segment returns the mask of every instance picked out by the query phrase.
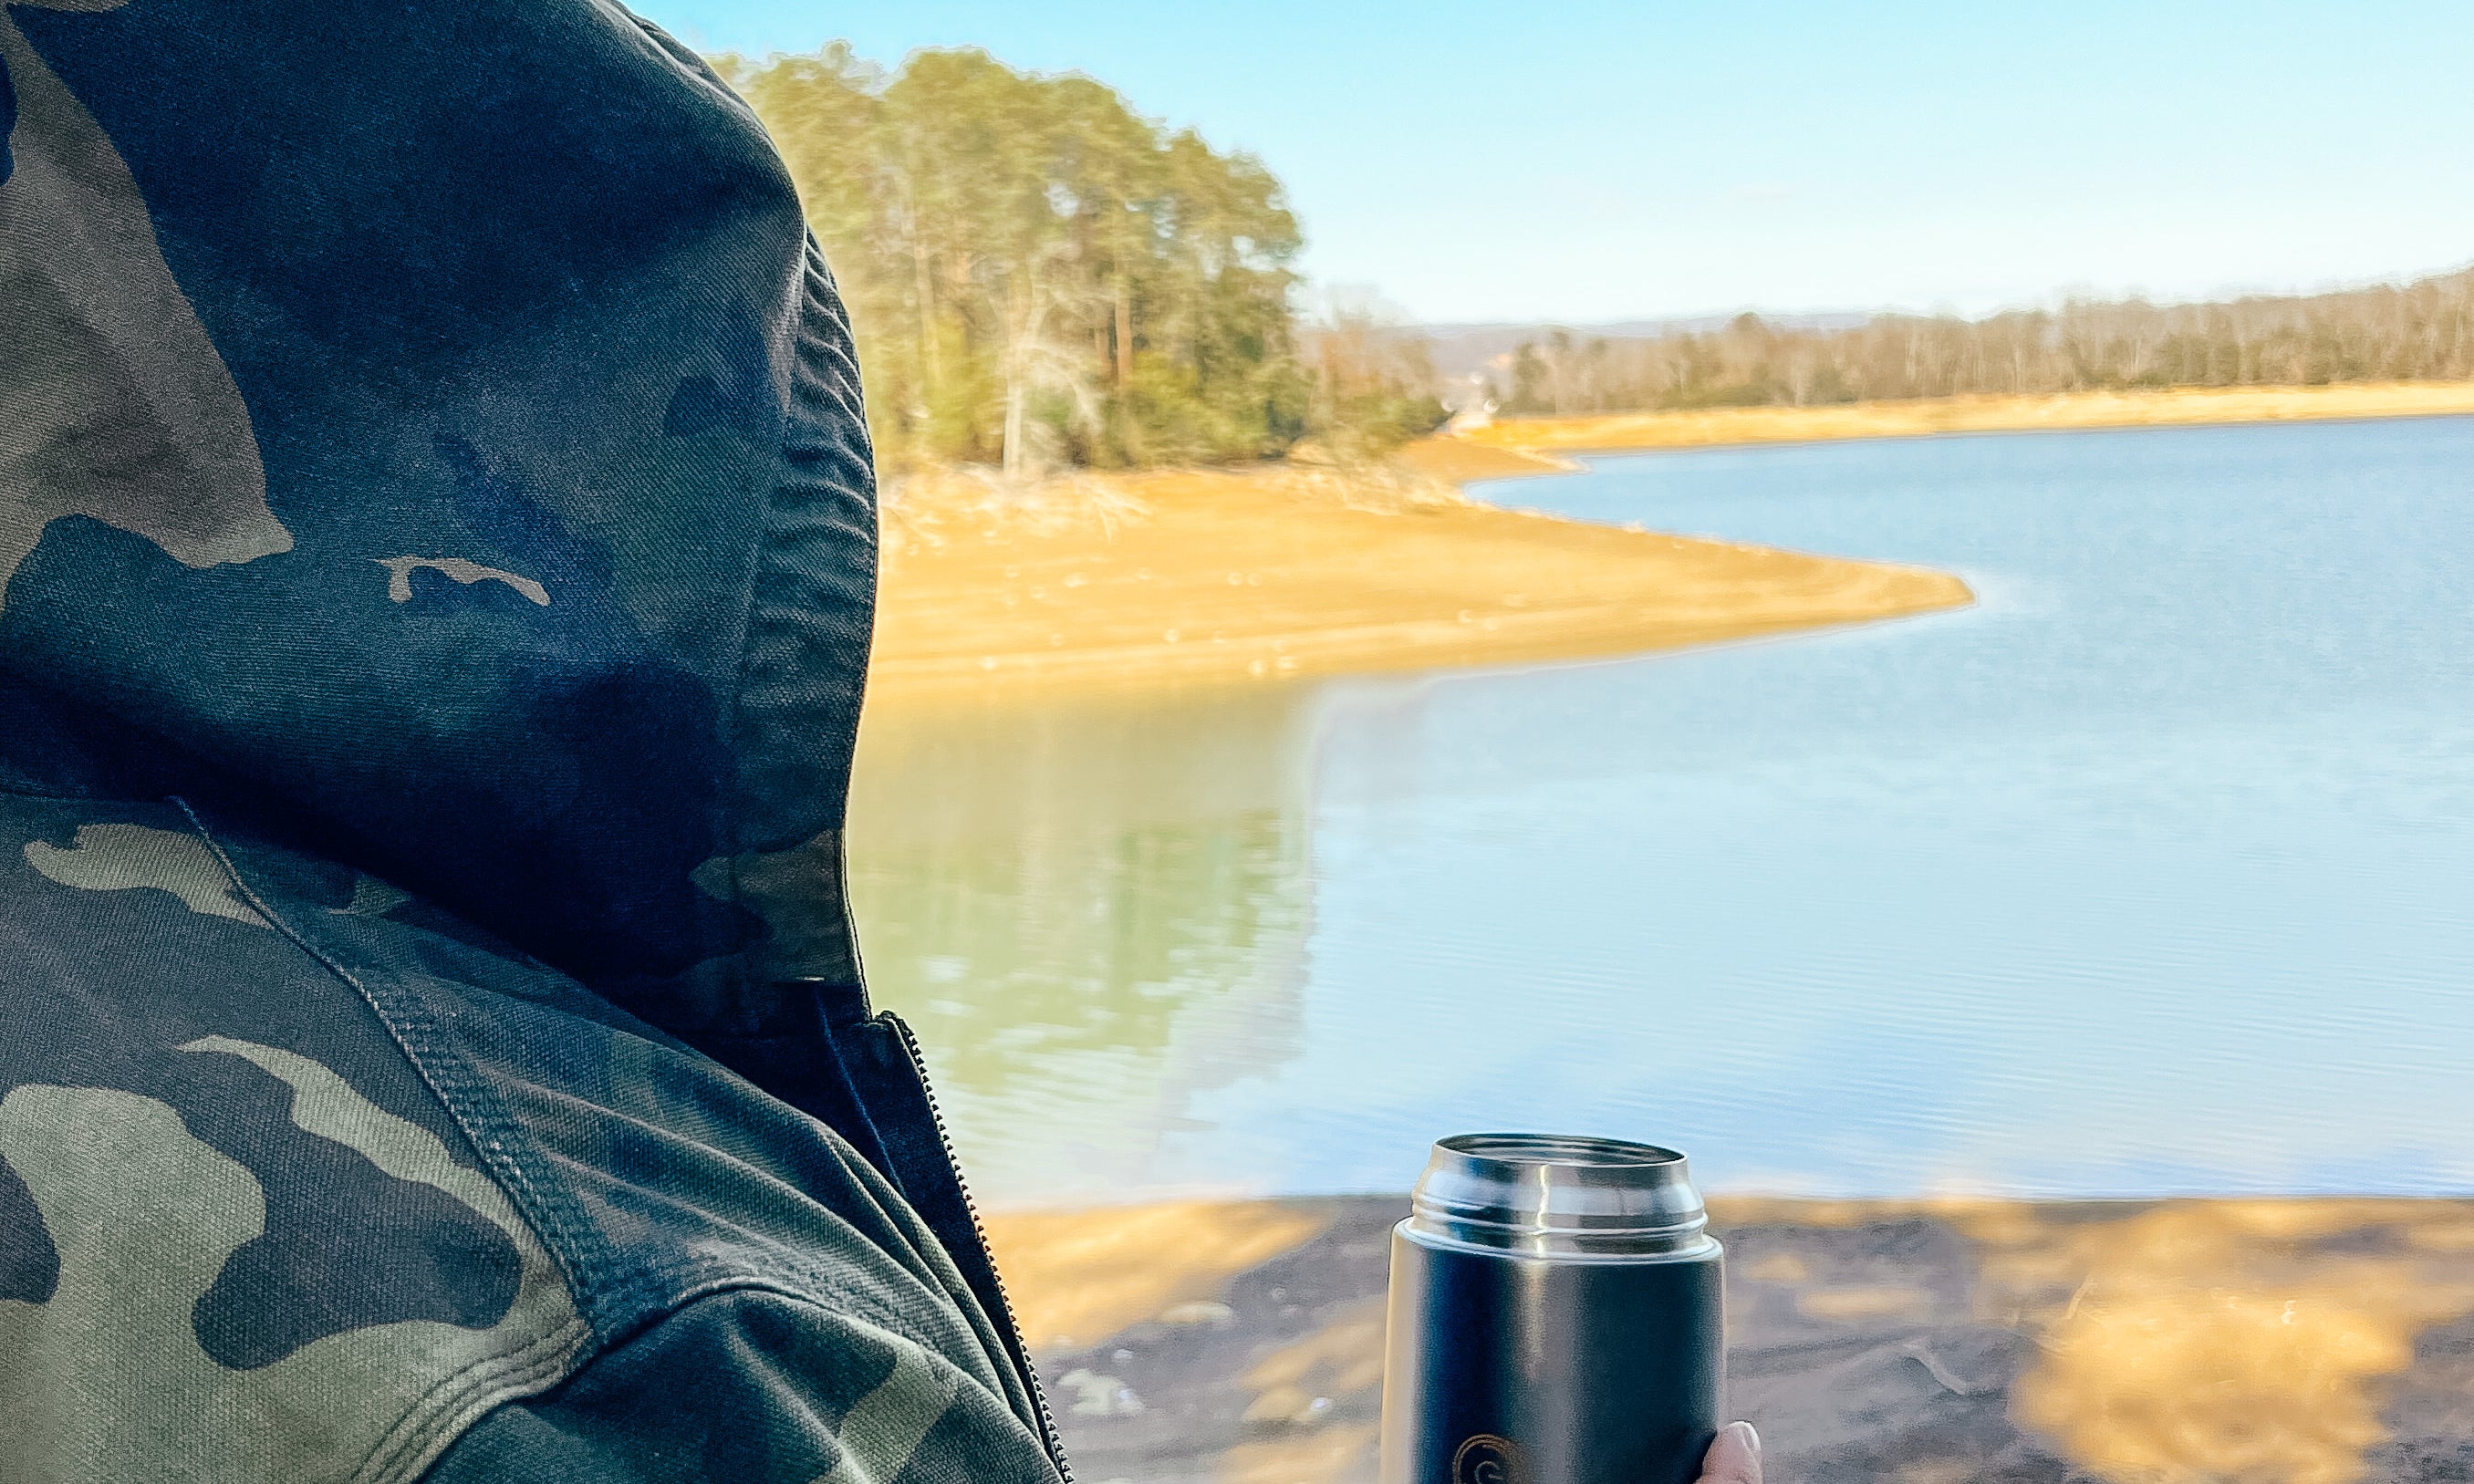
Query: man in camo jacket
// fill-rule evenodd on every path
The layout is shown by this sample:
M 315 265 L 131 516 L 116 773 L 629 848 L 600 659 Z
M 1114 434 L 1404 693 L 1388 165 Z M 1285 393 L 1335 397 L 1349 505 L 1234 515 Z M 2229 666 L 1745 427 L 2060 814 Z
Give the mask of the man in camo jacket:
M 1056 1481 L 1065 1469 L 900 1024 L 866 1009 L 840 891 L 840 824 L 874 596 L 874 491 L 847 324 L 785 174 L 751 114 L 691 54 L 608 1 L 20 0 L 0 10 L 0 1480 Z

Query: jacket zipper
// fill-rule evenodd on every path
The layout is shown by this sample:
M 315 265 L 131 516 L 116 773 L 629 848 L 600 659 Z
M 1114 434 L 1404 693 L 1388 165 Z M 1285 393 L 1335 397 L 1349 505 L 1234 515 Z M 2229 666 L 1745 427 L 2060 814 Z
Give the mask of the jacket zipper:
M 982 1254 L 987 1255 L 999 1310 L 996 1320 L 1012 1342 L 1013 1354 L 1009 1354 L 1031 1399 L 1042 1432 L 1044 1445 L 1064 1484 L 1074 1484 L 1074 1477 L 1053 1412 L 1016 1321 L 1003 1277 L 991 1255 L 982 1219 L 971 1195 L 913 1031 L 898 1015 L 883 1011 L 877 1018 L 895 1029 L 919 1085 L 943 1154 Z

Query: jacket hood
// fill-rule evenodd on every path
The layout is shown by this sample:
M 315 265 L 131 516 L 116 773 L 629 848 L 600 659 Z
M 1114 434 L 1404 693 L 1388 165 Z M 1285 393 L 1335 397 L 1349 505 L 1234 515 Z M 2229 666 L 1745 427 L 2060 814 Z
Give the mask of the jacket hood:
M 575 0 L 437 7 L 353 0 L 24 0 L 0 10 L 0 772 L 21 787 L 195 794 L 211 814 L 309 837 L 323 853 L 431 900 L 680 1034 L 760 1033 L 777 979 L 857 979 L 839 885 L 839 834 L 870 623 L 875 548 L 872 475 L 847 325 L 785 173 L 755 119 L 691 54 L 613 6 Z

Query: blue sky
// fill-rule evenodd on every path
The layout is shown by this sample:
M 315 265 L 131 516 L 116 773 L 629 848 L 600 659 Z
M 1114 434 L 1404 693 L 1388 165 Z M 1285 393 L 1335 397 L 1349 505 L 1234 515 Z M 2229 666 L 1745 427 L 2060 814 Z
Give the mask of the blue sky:
M 919 46 L 980 44 L 1017 67 L 1083 71 L 1122 88 L 1139 109 L 1258 155 L 1286 182 L 1310 241 L 1303 267 L 1322 285 L 1373 290 L 1417 320 L 1549 319 L 1594 322 L 1736 309 L 1953 308 L 1975 313 L 2085 291 L 2174 298 L 2360 282 L 2474 262 L 2474 6 L 2456 4 L 1344 4 L 1265 0 L 1241 6 L 1073 0 L 999 4 L 963 0 L 849 6 L 804 0 L 637 0 L 645 13 L 706 50 L 806 51 L 837 36 L 887 62 Z

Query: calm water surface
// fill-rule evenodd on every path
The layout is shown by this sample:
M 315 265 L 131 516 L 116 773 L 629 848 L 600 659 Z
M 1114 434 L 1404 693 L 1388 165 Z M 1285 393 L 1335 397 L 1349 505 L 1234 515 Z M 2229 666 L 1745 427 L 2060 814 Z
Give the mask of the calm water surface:
M 1983 600 L 1959 614 L 1615 663 L 1014 710 L 870 716 L 852 828 L 855 900 L 876 996 L 918 1025 L 977 1186 L 997 1204 L 1108 1201 L 1187 1190 L 1309 1192 L 1403 1189 L 1436 1133 L 1485 1127 L 1563 1128 L 1677 1142 L 1719 1189 L 1881 1196 L 1956 1190 L 2049 1195 L 2474 1191 L 2474 419 L 1886 442 L 1610 458 L 1579 476 L 1484 487 L 1488 497 L 1575 516 L 1957 570 Z

